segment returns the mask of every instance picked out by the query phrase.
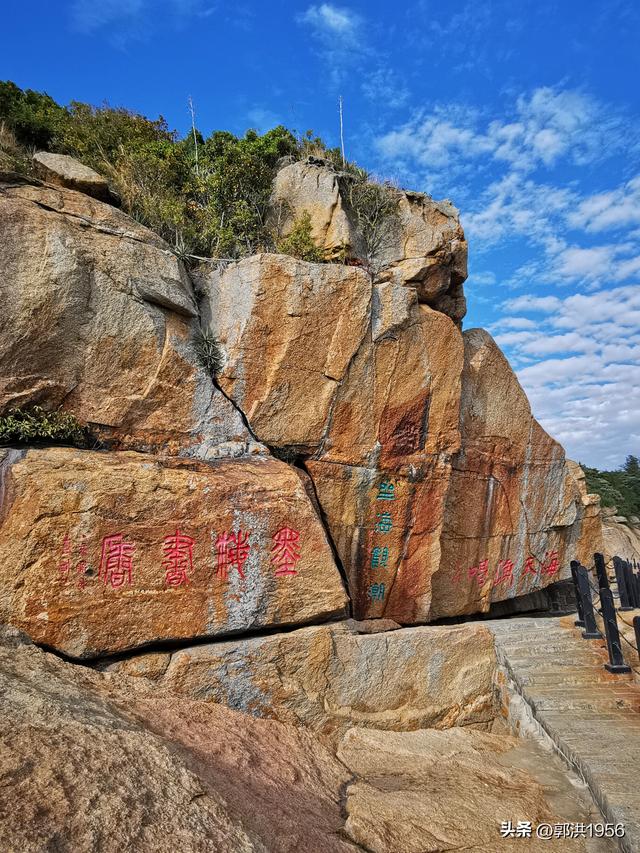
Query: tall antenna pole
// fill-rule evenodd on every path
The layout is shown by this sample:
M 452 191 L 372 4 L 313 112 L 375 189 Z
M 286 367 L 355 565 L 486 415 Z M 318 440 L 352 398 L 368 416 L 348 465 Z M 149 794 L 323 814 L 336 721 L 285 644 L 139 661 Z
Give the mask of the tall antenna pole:
M 343 168 L 346 164 L 345 151 L 344 145 L 343 124 L 343 99 L 341 94 L 339 97 L 339 108 L 340 124 L 340 128 L 341 150 L 342 154 Z
M 195 151 L 195 170 L 197 175 L 199 176 L 198 148 L 197 138 L 195 124 L 195 110 L 193 104 L 192 98 L 193 97 L 189 96 L 188 101 L 188 106 L 190 113 L 191 117 L 192 129 Z

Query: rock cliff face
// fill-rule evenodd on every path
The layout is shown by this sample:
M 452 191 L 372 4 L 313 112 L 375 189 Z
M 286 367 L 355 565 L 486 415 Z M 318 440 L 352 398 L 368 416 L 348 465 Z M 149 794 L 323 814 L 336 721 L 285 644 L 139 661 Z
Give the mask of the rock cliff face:
M 197 360 L 193 345 L 198 313 L 191 283 L 182 265 L 160 238 L 111 206 L 71 190 L 5 177 L 0 183 L 0 244 L 2 248 L 2 310 L 0 318 L 0 412 L 37 402 L 53 407 L 63 405 L 83 422 L 92 423 L 95 433 L 118 447 L 169 452 L 174 455 L 217 455 L 222 444 L 240 454 L 249 450 L 250 438 L 239 412 L 219 392 Z
M 481 330 L 460 331 L 467 247 L 455 209 L 417 194 L 400 194 L 396 217 L 373 276 L 361 267 L 334 263 L 310 264 L 285 255 L 262 254 L 219 267 L 207 263 L 190 275 L 162 240 L 115 208 L 68 188 L 7 176 L 0 183 L 3 313 L 0 322 L 0 414 L 33 403 L 66 409 L 91 426 L 97 449 L 15 448 L 3 452 L 2 471 L 0 618 L 72 657 L 96 657 L 139 647 L 340 618 L 349 605 L 339 572 L 347 582 L 351 611 L 358 619 L 387 617 L 406 625 L 488 610 L 492 603 L 531 592 L 567 576 L 569 559 L 585 559 L 601 545 L 598 506 L 586 495 L 559 446 L 536 423 L 520 385 L 490 336 Z M 285 200 L 291 221 L 308 209 L 318 241 L 326 248 L 347 245 L 356 260 L 364 240 L 336 172 L 315 162 L 284 166 L 274 184 L 274 206 Z M 201 333 L 216 338 L 224 361 L 215 378 L 198 360 L 196 341 Z
M 68 187 L 83 172 L 63 161 L 55 184 L 0 175 L 0 417 L 24 407 L 62 408 L 90 427 L 87 447 L 48 446 L 46 439 L 0 449 L 0 783 L 0 839 L 8 850 L 269 852 L 494 850 L 500 821 L 586 822 L 592 803 L 578 798 L 563 769 L 549 775 L 551 759 L 505 735 L 494 639 L 483 625 L 420 625 L 444 617 L 478 613 L 568 576 L 568 562 L 602 548 L 599 505 L 586 491 L 580 471 L 536 422 L 517 379 L 491 337 L 480 329 L 462 332 L 467 246 L 454 208 L 417 194 L 400 192 L 392 227 L 372 260 L 341 175 L 319 163 L 287 164 L 275 179 L 273 209 L 284 232 L 307 210 L 317 242 L 347 263 L 310 264 L 285 255 L 261 254 L 226 265 L 207 263 L 189 273 L 161 239 L 110 205 Z M 214 376 L 199 348 L 205 341 L 221 363 Z M 544 850 L 565 850 L 551 838 Z

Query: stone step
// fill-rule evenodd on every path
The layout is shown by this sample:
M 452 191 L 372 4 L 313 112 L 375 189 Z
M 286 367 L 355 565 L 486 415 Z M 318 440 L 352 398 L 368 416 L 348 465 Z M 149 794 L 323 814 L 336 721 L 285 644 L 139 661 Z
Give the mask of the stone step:
M 514 681 L 511 688 L 520 694 L 541 726 L 550 736 L 560 753 L 575 771 L 586 780 L 593 796 L 603 813 L 605 822 L 624 822 L 628 836 L 621 841 L 621 849 L 629 853 L 640 850 L 640 793 L 636 793 L 634 782 L 640 761 L 640 687 L 632 675 L 613 675 L 603 668 L 608 658 L 605 640 L 585 641 L 569 617 L 554 619 L 512 619 L 510 626 L 495 620 L 488 625 L 494 635 L 497 649 Z M 633 649 L 622 648 L 626 659 L 634 657 Z

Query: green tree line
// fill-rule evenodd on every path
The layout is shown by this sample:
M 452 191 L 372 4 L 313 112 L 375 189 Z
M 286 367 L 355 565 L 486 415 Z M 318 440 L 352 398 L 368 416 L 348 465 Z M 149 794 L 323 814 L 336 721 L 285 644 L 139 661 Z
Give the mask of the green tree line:
M 0 167 L 29 172 L 31 153 L 41 150 L 70 154 L 104 175 L 121 198 L 123 209 L 171 243 L 179 254 L 232 259 L 259 251 L 276 250 L 275 237 L 268 227 L 267 214 L 272 183 L 279 159 L 288 156 L 296 160 L 313 153 L 341 165 L 339 149 L 330 149 L 309 131 L 300 139 L 282 125 L 262 134 L 250 129 L 241 138 L 225 131 L 216 131 L 205 138 L 196 128 L 182 138 L 169 128 L 163 117 L 152 119 L 126 109 L 106 105 L 98 107 L 75 101 L 64 107 L 45 93 L 22 89 L 9 81 L 0 83 Z M 286 250 L 318 261 L 318 251 L 311 240 L 309 223 L 302 222 Z
M 614 471 L 603 471 L 583 465 L 581 465 L 585 473 L 588 491 L 600 495 L 603 506 L 611 507 L 615 506 L 619 514 L 627 517 L 632 516 L 640 516 L 640 465 L 637 456 L 629 455 L 621 469 Z

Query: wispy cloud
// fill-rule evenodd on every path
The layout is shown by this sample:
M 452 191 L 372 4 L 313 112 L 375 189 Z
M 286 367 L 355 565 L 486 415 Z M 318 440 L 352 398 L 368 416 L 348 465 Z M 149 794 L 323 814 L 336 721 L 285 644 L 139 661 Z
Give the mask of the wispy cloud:
M 497 118 L 486 115 L 476 109 L 457 104 L 434 107 L 431 111 L 420 110 L 405 124 L 384 134 L 377 142 L 378 151 L 387 160 L 409 161 L 435 175 L 446 169 L 448 176 L 468 173 L 479 168 L 487 171 L 492 163 L 502 163 L 513 172 L 528 173 L 540 166 L 551 167 L 563 159 L 577 165 L 592 164 L 619 151 L 626 142 L 622 121 L 597 100 L 582 92 L 542 86 L 529 94 L 520 94 L 512 105 L 508 118 Z
M 390 68 L 381 66 L 364 77 L 361 87 L 363 95 L 372 102 L 387 109 L 397 109 L 405 105 L 409 99 L 409 91 L 403 83 L 400 77 Z
M 209 0 L 98 0 L 74 0 L 70 9 L 70 21 L 73 28 L 84 34 L 89 34 L 104 30 L 115 45 L 121 47 L 132 41 L 148 38 L 156 26 L 159 19 L 168 20 L 173 25 L 180 27 L 193 18 L 208 18 L 218 10 L 218 4 Z
M 329 39 L 337 39 L 350 44 L 357 42 L 361 23 L 361 16 L 346 8 L 337 6 L 327 3 L 309 6 L 306 11 L 298 16 L 299 23 L 310 25 L 316 36 L 324 40 Z
M 539 297 L 528 295 L 509 300 L 502 306 L 505 314 L 495 325 L 496 341 L 511 353 L 520 379 L 529 396 L 535 413 L 549 432 L 561 441 L 572 456 L 599 467 L 618 467 L 625 455 L 640 443 L 640 288 L 635 284 L 611 289 L 602 289 L 589 294 L 574 294 L 561 298 L 553 296 Z
M 311 5 L 302 13 L 296 16 L 296 21 L 309 30 L 326 64 L 330 81 L 335 85 L 343 81 L 347 69 L 362 60 L 370 52 L 363 35 L 363 17 L 349 8 L 326 3 L 318 5 Z
M 115 22 L 128 24 L 137 21 L 145 9 L 146 0 L 103 0 L 97 3 L 92 0 L 75 0 L 71 7 L 71 16 L 72 24 L 80 31 L 84 33 L 90 33 Z

